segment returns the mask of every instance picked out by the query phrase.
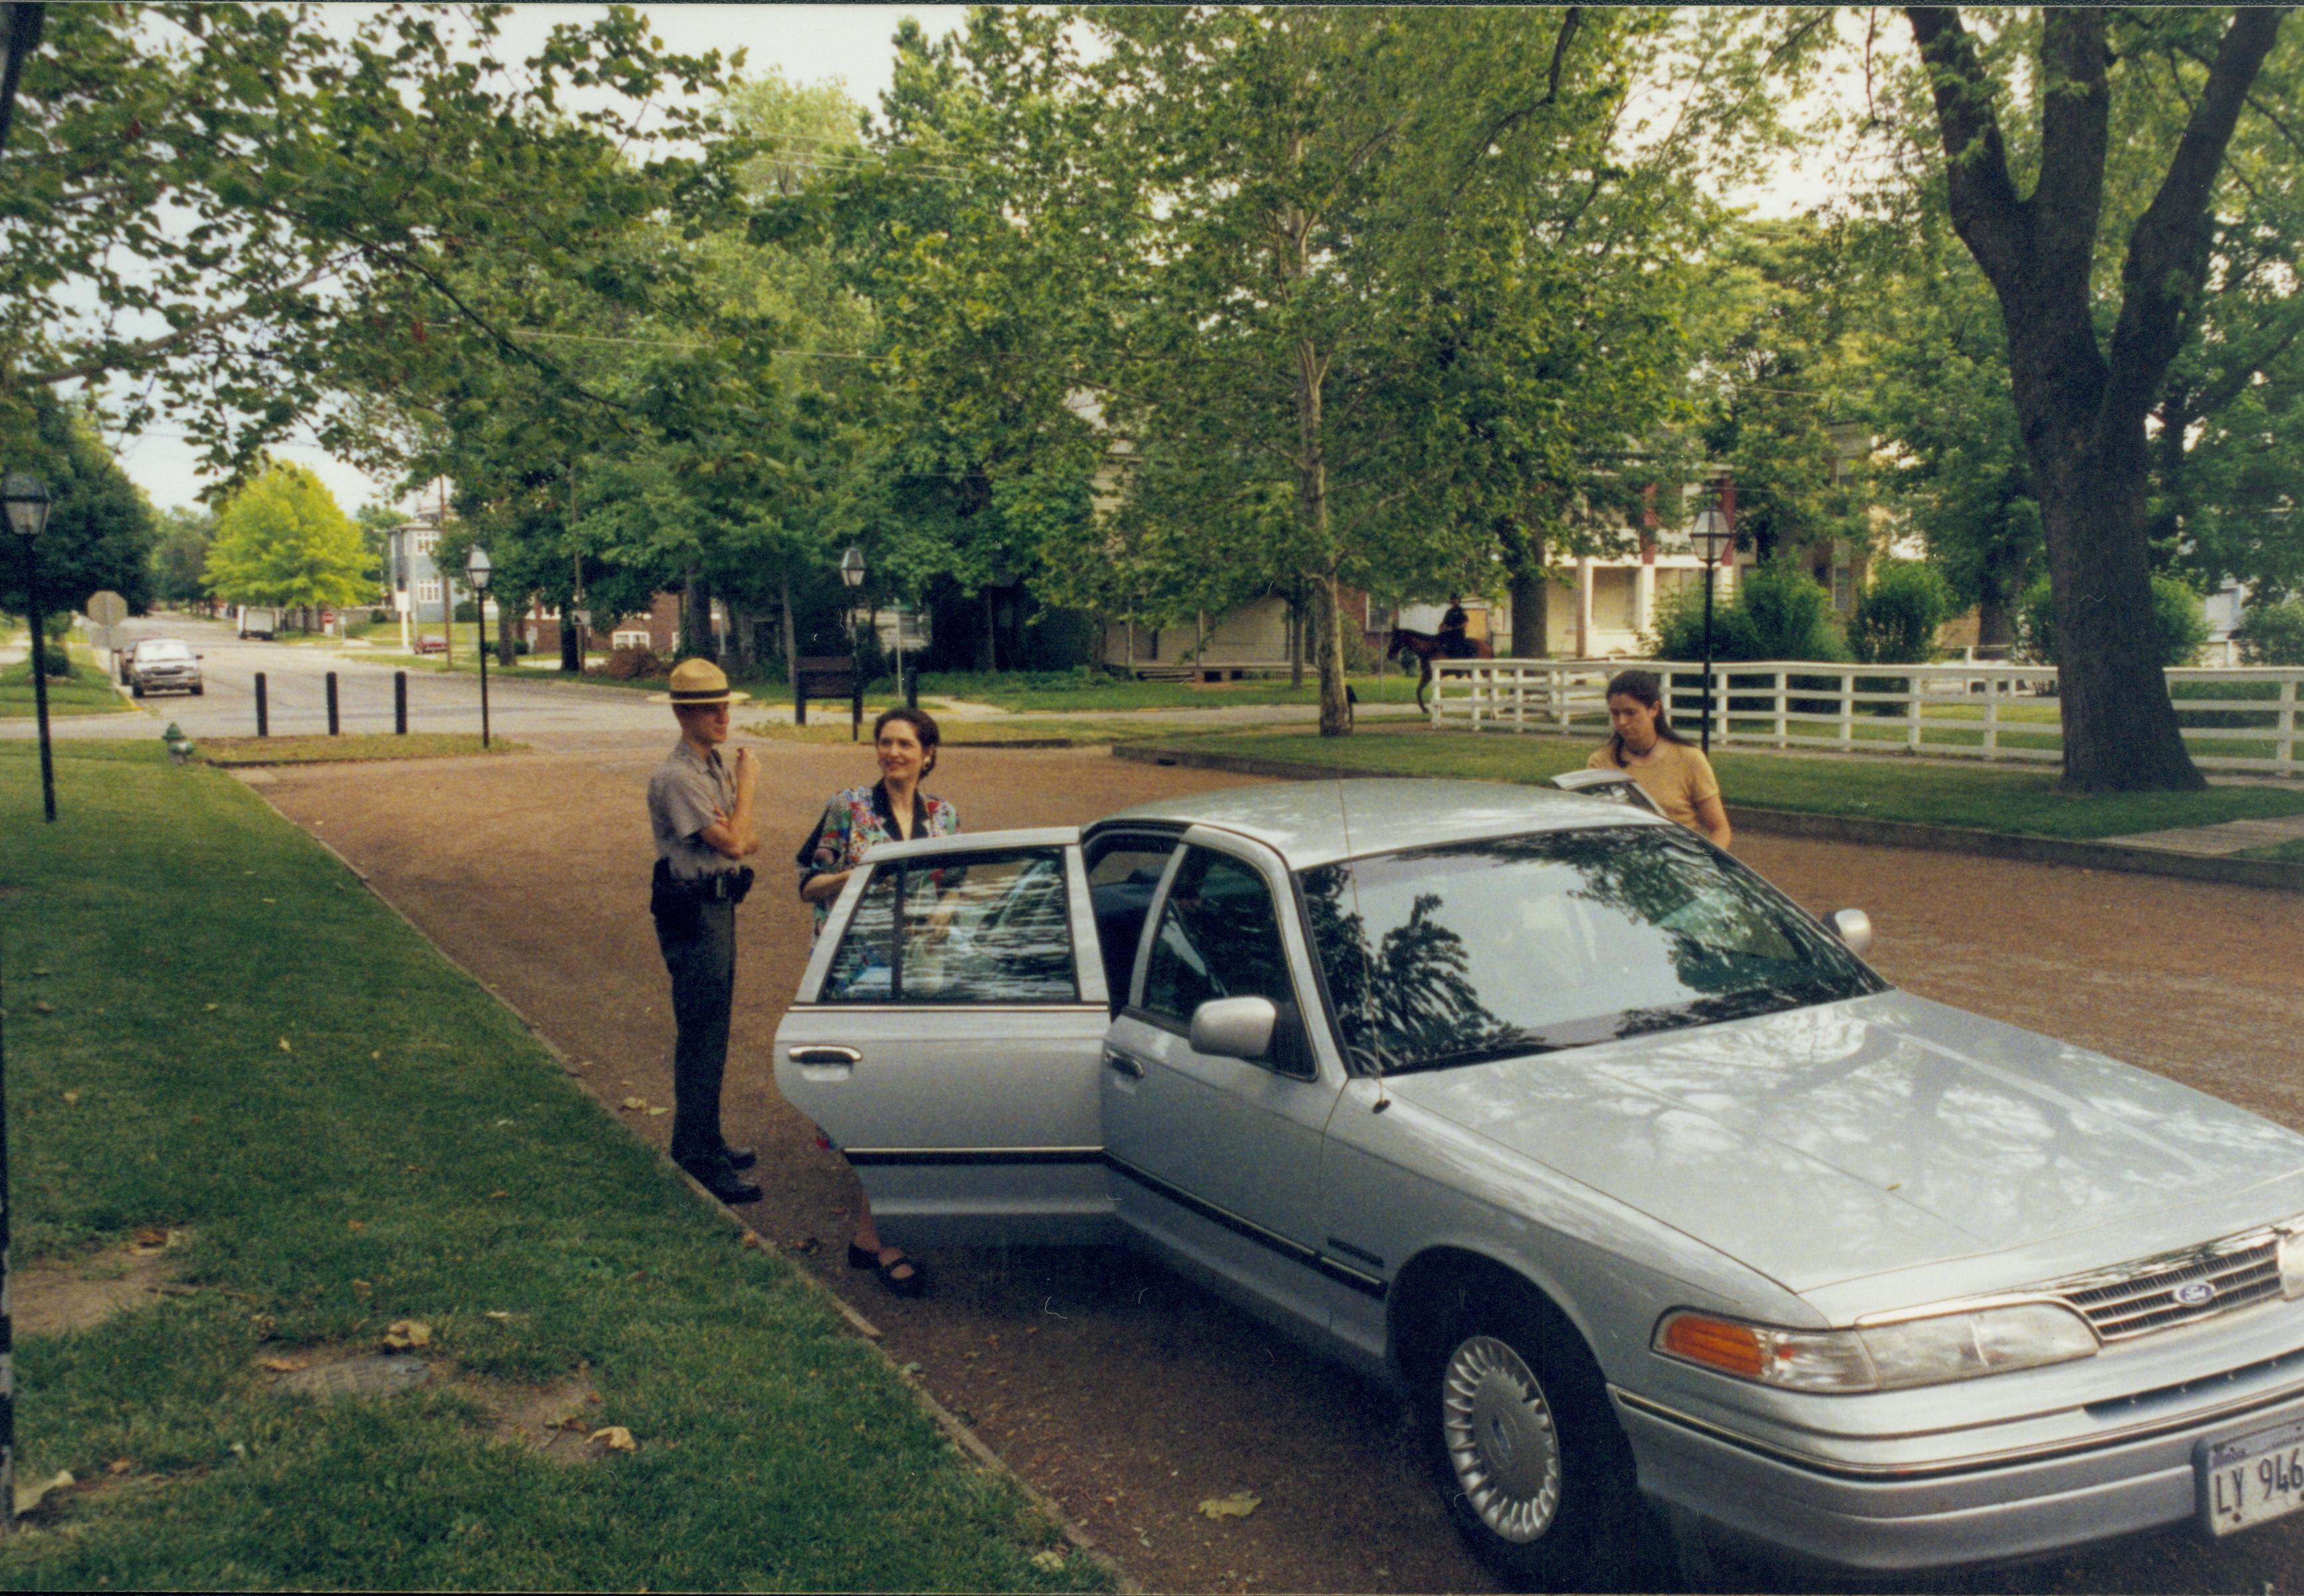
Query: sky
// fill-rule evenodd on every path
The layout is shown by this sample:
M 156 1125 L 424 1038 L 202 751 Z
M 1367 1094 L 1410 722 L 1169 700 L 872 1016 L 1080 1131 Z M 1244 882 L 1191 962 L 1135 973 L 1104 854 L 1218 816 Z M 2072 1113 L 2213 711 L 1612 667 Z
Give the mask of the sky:
M 745 49 L 747 75 L 759 75 L 773 66 L 795 84 L 840 80 L 851 98 L 872 107 L 893 81 L 894 55 L 889 42 L 902 17 L 916 16 L 931 38 L 956 30 L 965 20 L 961 6 L 837 4 L 692 4 L 640 5 L 666 48 L 684 54 Z M 164 420 L 157 431 L 117 440 L 122 466 L 159 507 L 193 504 L 205 483 L 193 446 L 171 433 Z M 277 455 L 316 471 L 348 514 L 370 501 L 394 502 L 390 483 L 374 483 L 356 468 L 331 458 L 316 446 L 290 441 L 275 446 Z M 602 6 L 536 4 L 517 6 L 503 25 L 504 60 L 531 55 L 555 23 L 603 12 Z
M 965 21 L 964 6 L 943 5 L 674 4 L 640 5 L 667 49 L 684 54 L 746 51 L 745 73 L 758 76 L 773 67 L 797 85 L 838 80 L 852 99 L 874 108 L 893 81 L 894 55 L 890 41 L 902 18 L 913 15 L 932 38 L 958 30 Z M 195 451 L 163 420 L 156 430 L 115 440 L 123 467 L 158 507 L 194 504 L 205 482 Z M 1817 160 L 1787 159 L 1751 194 L 1733 197 L 1766 215 L 1787 215 L 1821 200 L 1833 183 L 1828 156 Z M 316 471 L 348 514 L 369 501 L 407 505 L 393 493 L 394 483 L 372 480 L 355 467 L 330 457 L 315 444 L 290 439 L 274 446 L 277 455 Z M 521 4 L 504 20 L 500 58 L 512 63 L 535 53 L 554 24 L 602 13 L 606 7 L 588 4 Z M 327 13 L 349 23 L 370 6 L 345 5 Z

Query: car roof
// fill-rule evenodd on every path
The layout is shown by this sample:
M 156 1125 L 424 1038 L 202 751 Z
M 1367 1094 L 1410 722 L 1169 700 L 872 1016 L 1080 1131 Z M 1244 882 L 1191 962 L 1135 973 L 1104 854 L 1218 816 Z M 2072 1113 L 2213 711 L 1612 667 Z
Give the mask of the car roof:
M 1324 782 L 1281 782 L 1211 791 L 1135 806 L 1096 822 L 1091 832 L 1148 823 L 1165 828 L 1205 826 L 1254 839 L 1273 848 L 1295 870 L 1343 859 L 1484 837 L 1597 826 L 1668 825 L 1672 822 L 1618 802 L 1543 787 L 1502 783 L 1411 778 L 1366 778 Z
M 138 641 L 133 646 L 138 651 L 148 648 L 161 647 L 179 649 L 190 651 L 190 645 L 179 639 L 169 637 L 148 637 Z

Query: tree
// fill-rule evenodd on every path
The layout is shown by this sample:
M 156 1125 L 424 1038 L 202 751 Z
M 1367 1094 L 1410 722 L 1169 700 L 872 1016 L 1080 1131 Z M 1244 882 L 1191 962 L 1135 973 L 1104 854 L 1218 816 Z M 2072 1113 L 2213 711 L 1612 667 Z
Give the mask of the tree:
M 1847 630 L 1851 650 L 1859 663 L 1926 663 L 1936 658 L 1936 638 L 1938 628 L 1954 614 L 1955 603 L 1949 583 L 1936 565 L 1919 561 L 1890 560 L 1875 568 L 1865 589 L 1858 594 Z
M 303 422 L 333 449 L 358 441 L 359 414 L 337 397 L 390 386 L 398 352 L 422 346 L 436 320 L 483 333 L 489 356 L 549 374 L 560 369 L 551 352 L 517 341 L 510 307 L 467 299 L 453 282 L 454 262 L 479 246 L 519 250 L 545 272 L 565 268 L 596 231 L 656 208 L 682 216 L 707 216 L 726 196 L 730 175 L 712 157 L 640 157 L 710 132 L 698 93 L 717 84 L 719 58 L 667 55 L 629 7 L 555 27 L 541 51 L 510 72 L 491 55 L 504 6 L 381 6 L 343 26 L 321 23 L 309 5 L 189 4 L 51 7 L 39 52 L 25 64 L 0 199 L 0 444 L 28 434 L 31 395 L 117 379 L 122 424 L 132 432 L 165 408 L 227 480 L 250 467 L 263 446 Z
M 2065 785 L 2077 791 L 2189 790 L 2205 785 L 2185 750 L 2155 653 L 2147 510 L 2148 454 L 2146 419 L 2207 289 L 2210 262 L 2208 215 L 2224 156 L 2285 13 L 2273 9 L 2237 11 L 2197 77 L 2196 98 L 2149 201 L 2135 220 L 2122 264 L 2119 306 L 2107 336 L 2099 332 L 2090 288 L 2105 215 L 2114 58 L 2104 11 L 2050 9 L 2041 16 L 2037 74 L 2037 173 L 2031 193 L 2020 194 L 1997 106 L 2007 95 L 1955 10 L 1912 7 L 1907 12 L 1929 80 L 1944 151 L 1950 217 L 1998 296 L 2007 337 L 2012 394 L 2042 512 L 2062 672 Z
M 1697 19 L 1684 32 L 1664 13 L 1626 11 L 1209 10 L 1097 13 L 1101 56 L 1086 72 L 1109 117 L 1081 154 L 1090 199 L 1126 198 L 1086 262 L 1109 277 L 1135 266 L 1109 299 L 1114 333 L 1097 373 L 1107 415 L 1135 447 L 1131 502 L 1114 521 L 1115 560 L 1090 544 L 1067 569 L 1165 572 L 1170 602 L 1224 584 L 1309 591 L 1326 735 L 1348 731 L 1341 591 L 1349 585 L 1398 597 L 1493 587 L 1499 553 L 1512 559 L 1522 615 L 1542 614 L 1533 575 L 1547 539 L 1605 539 L 1607 498 L 1636 504 L 1652 470 L 1641 445 L 1669 409 L 1683 225 L 1700 209 L 1698 131 L 1752 80 L 1731 64 L 1750 42 L 1739 20 Z M 1633 126 L 1633 84 L 1671 80 L 1696 110 L 1675 127 Z M 1162 556 L 1153 535 L 1162 521 L 1180 560 Z
M 38 576 L 43 606 L 51 615 L 76 611 L 97 590 L 117 591 L 139 613 L 149 606 L 153 591 L 149 556 L 159 534 L 157 521 L 147 497 L 123 472 L 86 410 L 41 394 L 27 403 L 34 430 L 9 462 L 10 469 L 29 471 L 43 480 L 53 497 L 48 522 L 37 546 Z M 0 534 L 0 612 L 21 615 L 28 608 L 23 540 Z
M 203 579 L 209 592 L 229 602 L 284 607 L 349 606 L 373 598 L 376 572 L 357 530 L 315 474 L 304 467 L 275 461 L 237 491 L 220 514 Z
M 179 505 L 161 513 L 159 539 L 151 554 L 154 593 L 157 600 L 176 605 L 199 604 L 209 597 L 204 579 L 208 553 L 216 535 L 216 522 L 214 513 L 204 508 Z

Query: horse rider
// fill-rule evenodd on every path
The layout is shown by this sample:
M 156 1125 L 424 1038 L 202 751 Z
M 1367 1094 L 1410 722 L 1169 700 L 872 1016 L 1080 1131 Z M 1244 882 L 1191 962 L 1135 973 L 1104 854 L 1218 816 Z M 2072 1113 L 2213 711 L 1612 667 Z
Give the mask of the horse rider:
M 1450 603 L 1443 616 L 1436 636 L 1443 657 L 1460 659 L 1476 658 L 1476 649 L 1468 634 L 1469 615 L 1461 601 L 1461 595 L 1452 594 Z

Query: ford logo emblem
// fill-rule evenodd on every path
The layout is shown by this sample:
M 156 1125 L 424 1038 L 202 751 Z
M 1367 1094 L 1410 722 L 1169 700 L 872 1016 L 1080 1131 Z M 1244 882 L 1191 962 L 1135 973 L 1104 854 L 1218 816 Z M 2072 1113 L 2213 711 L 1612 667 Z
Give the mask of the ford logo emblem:
M 2216 1287 L 2208 1281 L 2193 1281 L 2181 1286 L 2173 1294 L 2175 1302 L 2185 1306 L 2198 1306 L 2210 1302 L 2216 1295 Z

